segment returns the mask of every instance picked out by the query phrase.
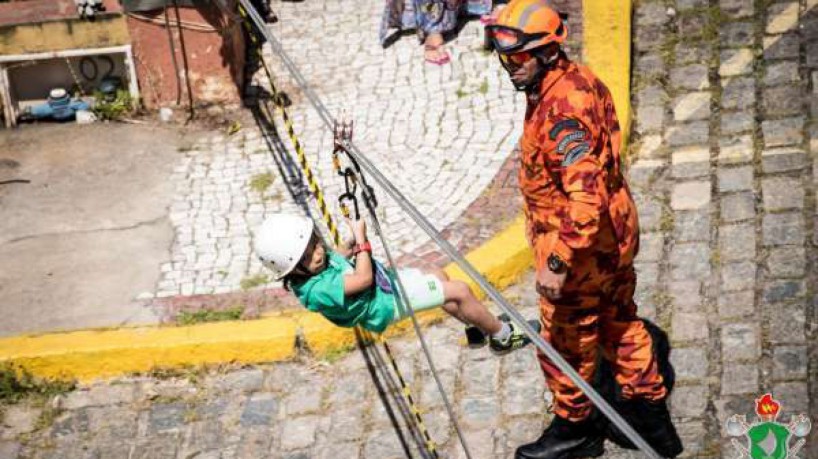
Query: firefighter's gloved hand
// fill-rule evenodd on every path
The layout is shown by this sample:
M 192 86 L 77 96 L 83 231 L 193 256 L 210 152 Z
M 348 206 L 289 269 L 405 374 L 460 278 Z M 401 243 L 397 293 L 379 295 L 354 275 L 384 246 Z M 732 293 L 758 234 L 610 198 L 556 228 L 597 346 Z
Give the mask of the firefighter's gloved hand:
M 543 267 L 537 271 L 536 278 L 536 288 L 538 293 L 550 300 L 559 300 L 562 296 L 562 289 L 565 283 L 568 272 L 556 273 L 552 271 L 547 267 Z

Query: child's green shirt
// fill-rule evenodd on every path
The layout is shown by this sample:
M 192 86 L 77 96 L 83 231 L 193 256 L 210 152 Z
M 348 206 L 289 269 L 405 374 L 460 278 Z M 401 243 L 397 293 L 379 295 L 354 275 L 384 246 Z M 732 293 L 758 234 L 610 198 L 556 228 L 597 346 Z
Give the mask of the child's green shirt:
M 359 325 L 368 330 L 379 333 L 383 332 L 392 320 L 395 312 L 394 294 L 386 293 L 375 287 L 366 290 L 355 295 L 344 296 L 344 276 L 353 272 L 354 268 L 350 261 L 333 251 L 328 251 L 327 267 L 320 273 L 300 282 L 294 282 L 291 287 L 299 300 L 307 309 L 321 314 L 336 325 L 344 327 L 352 327 Z

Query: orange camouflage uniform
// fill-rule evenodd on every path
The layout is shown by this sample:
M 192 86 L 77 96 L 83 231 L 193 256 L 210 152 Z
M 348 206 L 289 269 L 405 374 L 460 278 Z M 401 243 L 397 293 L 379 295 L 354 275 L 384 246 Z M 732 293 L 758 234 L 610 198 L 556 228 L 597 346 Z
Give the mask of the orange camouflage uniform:
M 611 95 L 602 82 L 587 68 L 571 61 L 562 53 L 544 78 L 538 94 L 529 97 L 521 149 L 521 163 L 519 178 L 527 221 L 527 236 L 534 251 L 537 270 L 547 269 L 547 259 L 552 253 L 558 255 L 569 267 L 561 299 L 553 301 L 540 296 L 542 335 L 588 382 L 594 377 L 600 349 L 611 363 L 625 398 L 663 399 L 666 391 L 652 351 L 652 341 L 637 314 L 633 298 L 636 282 L 633 260 L 638 250 L 639 233 L 636 208 L 620 169 L 620 131 Z M 587 417 L 591 409 L 591 401 L 547 358 L 541 353 L 539 359 L 548 384 L 555 397 L 555 414 L 576 422 Z

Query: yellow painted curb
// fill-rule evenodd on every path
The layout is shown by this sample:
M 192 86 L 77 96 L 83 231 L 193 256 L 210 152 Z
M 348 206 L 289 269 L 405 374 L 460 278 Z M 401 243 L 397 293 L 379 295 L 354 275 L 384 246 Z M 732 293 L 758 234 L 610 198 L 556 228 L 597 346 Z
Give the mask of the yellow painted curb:
M 239 362 L 246 363 L 290 359 L 295 353 L 296 320 L 288 317 L 271 317 L 258 320 L 225 322 L 182 327 L 163 327 L 81 331 L 0 339 L 0 362 L 18 365 L 35 375 L 47 378 L 89 380 L 151 370 L 155 368 L 225 362 Z
M 483 245 L 469 253 L 466 258 L 492 285 L 499 289 L 506 287 L 518 280 L 521 275 L 532 266 L 533 256 L 525 237 L 525 220 L 523 216 L 519 216 L 511 225 Z M 445 269 L 450 278 L 464 280 L 481 299 L 485 297 L 485 292 L 455 264 L 451 263 Z
M 630 131 L 631 116 L 630 89 L 631 57 L 631 26 L 632 0 L 583 0 L 583 52 L 584 60 L 602 80 L 612 93 L 618 118 L 623 135 L 623 148 L 626 144 Z
M 162 327 L 80 331 L 0 339 L 0 362 L 16 364 L 38 376 L 52 378 L 74 378 L 82 381 L 148 371 L 154 368 L 226 362 L 252 363 L 284 360 L 294 357 L 296 336 L 300 333 L 311 351 L 320 356 L 355 346 L 354 330 L 337 327 L 319 315 L 301 310 L 250 321 L 223 322 L 183 327 Z M 626 142 L 630 121 L 630 66 L 631 0 L 584 0 L 584 58 L 612 91 Z M 466 257 L 478 271 L 499 290 L 517 280 L 532 264 L 532 255 L 524 235 L 524 219 L 521 215 L 510 226 Z M 481 298 L 485 295 L 456 265 L 451 264 L 445 268 L 450 277 L 466 281 Z M 440 309 L 419 314 L 422 324 L 428 324 L 446 316 Z M 394 336 L 411 330 L 410 322 L 404 321 L 391 327 L 386 336 Z

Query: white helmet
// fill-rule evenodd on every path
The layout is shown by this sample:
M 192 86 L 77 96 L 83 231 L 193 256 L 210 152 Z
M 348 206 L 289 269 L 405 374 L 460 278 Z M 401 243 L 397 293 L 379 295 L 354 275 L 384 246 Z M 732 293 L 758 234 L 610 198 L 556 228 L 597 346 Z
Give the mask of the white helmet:
M 255 251 L 263 265 L 273 271 L 274 278 L 280 279 L 287 275 L 296 267 L 303 255 L 310 241 L 314 227 L 314 222 L 310 218 L 302 216 L 282 213 L 267 218 L 257 230 L 255 234 L 254 245 Z

